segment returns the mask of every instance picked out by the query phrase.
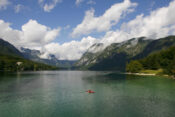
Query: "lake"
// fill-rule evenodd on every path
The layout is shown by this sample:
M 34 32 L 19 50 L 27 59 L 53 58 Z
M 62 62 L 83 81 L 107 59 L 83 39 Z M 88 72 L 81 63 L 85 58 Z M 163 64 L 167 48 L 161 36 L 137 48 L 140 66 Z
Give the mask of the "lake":
M 0 117 L 175 117 L 175 80 L 156 76 L 137 76 L 120 74 L 108 72 L 82 71 L 41 71 L 37 72 L 9 73 L 0 73 Z M 93 94 L 89 94 L 85 91 L 90 89 L 96 92 Z

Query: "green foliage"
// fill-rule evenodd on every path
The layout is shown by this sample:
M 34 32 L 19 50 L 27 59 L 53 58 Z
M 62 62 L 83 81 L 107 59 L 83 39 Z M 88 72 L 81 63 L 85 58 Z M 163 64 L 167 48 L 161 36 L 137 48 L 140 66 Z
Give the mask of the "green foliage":
M 143 68 L 142 64 L 138 61 L 131 61 L 130 63 L 126 65 L 126 71 L 129 72 L 136 73 L 142 70 Z
M 168 48 L 169 49 L 158 51 L 160 52 L 156 52 L 152 54 L 151 54 L 143 59 L 138 60 L 134 61 L 140 63 L 143 67 L 143 69 L 148 70 L 154 70 L 163 69 L 164 74 L 175 75 L 175 46 L 172 47 Z M 126 66 L 127 71 L 133 72 L 131 66 L 135 65 L 132 63 L 134 62 L 130 62 L 127 66 L 127 68 Z M 136 72 L 138 72 L 137 70 Z
M 50 70 L 59 69 L 53 66 L 47 65 L 40 63 L 35 62 L 21 58 L 20 57 L 12 56 L 8 55 L 0 54 L 0 71 L 30 71 L 45 70 Z M 18 65 L 17 63 L 19 62 L 22 63 Z

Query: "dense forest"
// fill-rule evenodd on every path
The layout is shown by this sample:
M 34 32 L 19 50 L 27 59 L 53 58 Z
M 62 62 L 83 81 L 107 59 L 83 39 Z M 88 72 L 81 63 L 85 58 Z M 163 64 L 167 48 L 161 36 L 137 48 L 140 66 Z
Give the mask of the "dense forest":
M 126 67 L 126 71 L 129 72 L 136 73 L 141 72 L 145 70 L 160 70 L 158 71 L 162 70 L 162 73 L 165 74 L 171 75 L 175 76 L 175 46 L 173 46 L 167 49 L 156 52 L 153 53 L 142 59 L 130 61 L 127 65 Z
M 13 56 L 9 55 L 0 54 L 0 71 L 30 71 L 45 70 L 54 70 L 59 68 L 56 68 L 56 67 L 44 64 L 31 61 L 17 56 Z

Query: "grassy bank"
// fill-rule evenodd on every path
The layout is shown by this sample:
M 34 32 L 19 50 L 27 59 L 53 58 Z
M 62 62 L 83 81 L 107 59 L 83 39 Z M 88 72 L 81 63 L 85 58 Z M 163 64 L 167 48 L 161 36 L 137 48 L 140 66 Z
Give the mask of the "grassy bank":
M 129 74 L 143 76 L 163 76 L 167 78 L 170 78 L 175 79 L 175 77 L 172 75 L 168 75 L 163 72 L 163 69 L 159 69 L 157 70 L 142 70 L 138 72 L 134 73 L 128 72 L 125 74 Z

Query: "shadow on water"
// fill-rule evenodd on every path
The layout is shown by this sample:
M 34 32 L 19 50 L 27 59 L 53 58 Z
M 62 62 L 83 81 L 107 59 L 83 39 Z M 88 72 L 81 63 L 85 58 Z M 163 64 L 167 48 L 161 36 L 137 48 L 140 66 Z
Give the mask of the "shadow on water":
M 14 72 L 0 72 L 0 81 L 4 79 L 6 79 L 14 77 L 16 78 L 16 73 Z
M 126 80 L 126 75 L 125 74 L 117 73 L 110 73 L 103 76 L 109 79 L 107 80 Z
M 88 79 L 95 79 L 93 78 L 100 80 L 105 80 L 103 79 L 110 80 L 126 80 L 126 75 L 121 73 L 115 72 L 117 73 L 113 72 L 103 72 L 105 73 L 96 74 L 96 77 L 87 77 L 89 78 L 85 77 Z
M 128 81 L 132 80 L 131 81 L 135 80 L 136 82 L 144 80 L 146 78 L 148 79 L 154 77 L 152 76 L 142 76 L 134 75 L 130 74 L 130 75 L 119 72 L 98 72 L 94 75 L 95 74 L 91 75 L 85 75 L 82 77 L 82 81 L 83 80 L 87 82 L 101 82 L 105 83 L 113 81 L 111 82 L 123 82 Z M 155 78 L 158 77 L 159 79 L 159 76 L 154 76 Z
M 40 75 L 39 72 L 0 72 L 0 81 L 7 80 L 9 80 L 13 78 L 15 79 L 20 78 L 30 78 L 30 77 L 35 75 L 37 77 Z

